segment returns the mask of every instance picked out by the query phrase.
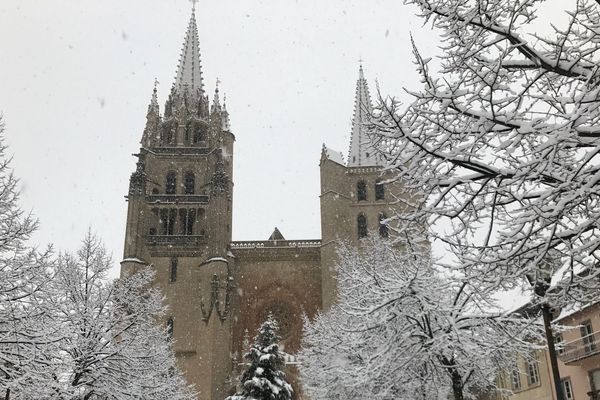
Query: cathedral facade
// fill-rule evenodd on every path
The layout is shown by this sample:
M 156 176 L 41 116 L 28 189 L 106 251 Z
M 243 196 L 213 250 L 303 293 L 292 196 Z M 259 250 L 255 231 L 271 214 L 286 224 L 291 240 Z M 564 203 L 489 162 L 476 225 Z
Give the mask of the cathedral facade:
M 186 35 L 174 85 L 161 113 L 155 87 L 148 110 L 135 172 L 130 177 L 124 255 L 120 275 L 125 276 L 149 264 L 156 271 L 155 283 L 163 291 L 170 311 L 164 322 L 173 338 L 178 363 L 190 383 L 194 384 L 201 400 L 221 400 L 234 392 L 243 360 L 244 344 L 253 337 L 259 326 L 271 312 L 279 322 L 282 348 L 287 355 L 288 374 L 299 399 L 303 397 L 297 379 L 294 355 L 300 347 L 303 315 L 310 317 L 320 310 L 329 307 L 335 299 L 336 244 L 343 240 L 358 244 L 359 239 L 368 235 L 387 236 L 387 227 L 380 222 L 386 218 L 388 205 L 377 158 L 372 151 L 362 123 L 371 110 L 371 102 L 362 66 L 359 71 L 349 156 L 346 162 L 342 155 L 323 146 L 320 157 L 321 191 L 320 195 L 321 239 L 288 240 L 276 229 L 267 240 L 232 241 L 233 163 L 235 137 L 231 129 L 226 105 L 222 104 L 217 87 L 211 100 L 205 92 L 201 70 L 199 44 L 195 17 L 192 12 Z

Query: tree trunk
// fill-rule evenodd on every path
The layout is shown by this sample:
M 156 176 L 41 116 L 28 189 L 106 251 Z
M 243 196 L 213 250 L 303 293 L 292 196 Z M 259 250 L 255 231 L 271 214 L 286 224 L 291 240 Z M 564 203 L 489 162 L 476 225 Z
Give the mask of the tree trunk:
M 462 378 L 459 372 L 455 369 L 451 369 L 452 391 L 453 389 L 454 400 L 464 400 L 463 391 L 463 385 Z
M 542 311 L 544 323 L 545 333 L 547 342 L 548 350 L 552 373 L 556 395 L 556 400 L 564 400 L 559 369 L 558 370 L 557 356 L 554 344 L 555 339 L 551 325 L 551 314 L 550 307 L 546 302 L 542 306 Z
M 5 398 L 4 400 L 9 400 L 10 398 L 10 389 L 6 389 Z

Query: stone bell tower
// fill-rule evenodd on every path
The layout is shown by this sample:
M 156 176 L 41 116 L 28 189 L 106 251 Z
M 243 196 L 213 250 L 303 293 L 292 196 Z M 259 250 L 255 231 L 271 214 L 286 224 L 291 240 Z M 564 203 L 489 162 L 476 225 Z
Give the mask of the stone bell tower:
M 320 197 L 322 242 L 321 251 L 322 289 L 323 308 L 328 309 L 336 301 L 337 289 L 336 277 L 337 253 L 337 245 L 342 242 L 349 243 L 355 246 L 360 246 L 360 239 L 371 236 L 389 237 L 389 228 L 385 222 L 392 213 L 390 209 L 391 196 L 385 192 L 391 185 L 384 185 L 386 179 L 393 176 L 393 172 L 384 170 L 385 162 L 372 145 L 367 126 L 373 107 L 362 65 L 360 65 L 356 86 L 350 145 L 347 162 L 341 154 L 323 145 L 320 163 L 321 193 Z M 402 189 L 393 183 L 394 193 L 400 193 Z
M 229 119 L 225 104 L 221 104 L 218 85 L 211 103 L 204 89 L 200 60 L 199 43 L 195 16 L 192 12 L 185 38 L 175 80 L 161 114 L 155 86 L 149 105 L 135 172 L 131 176 L 128 196 L 128 208 L 124 254 L 124 259 L 121 264 L 121 274 L 126 275 L 145 265 L 151 265 L 156 271 L 155 283 L 163 292 L 169 307 L 169 313 L 164 322 L 175 339 L 175 350 L 179 364 L 190 383 L 194 383 L 201 399 L 223 399 L 226 395 L 225 383 L 230 371 L 231 321 L 229 317 L 233 284 L 233 260 L 230 252 L 232 213 L 232 164 L 234 137 L 230 130 Z

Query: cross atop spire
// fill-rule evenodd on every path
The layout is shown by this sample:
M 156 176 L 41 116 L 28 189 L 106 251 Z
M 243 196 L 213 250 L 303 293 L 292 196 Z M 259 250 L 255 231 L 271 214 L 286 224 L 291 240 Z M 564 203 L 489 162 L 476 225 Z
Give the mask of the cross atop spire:
M 359 77 L 357 81 L 356 89 L 355 102 L 348 162 L 348 166 L 352 167 L 359 166 L 374 166 L 379 165 L 376 150 L 372 147 L 370 139 L 368 135 L 366 126 L 373 109 L 366 79 L 364 77 L 362 58 L 359 62 Z
M 192 12 L 188 26 L 177 71 L 175 86 L 176 89 L 183 89 L 185 86 L 194 93 L 197 90 L 203 91 L 203 87 L 198 36 L 197 26 L 195 16 L 195 4 L 197 0 L 194 0 Z

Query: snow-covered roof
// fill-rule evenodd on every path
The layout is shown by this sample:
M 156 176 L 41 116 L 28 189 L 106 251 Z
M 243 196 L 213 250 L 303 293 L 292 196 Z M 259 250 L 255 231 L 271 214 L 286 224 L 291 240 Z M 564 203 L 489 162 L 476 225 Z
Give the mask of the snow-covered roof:
M 576 303 L 578 304 L 570 304 L 562 308 L 560 313 L 559 314 L 554 320 L 554 321 L 558 321 L 562 320 L 579 312 L 589 307 L 600 303 L 590 303 L 582 304 Z
M 284 240 L 286 240 L 285 239 L 277 227 L 275 227 L 273 232 L 267 240 L 273 241 Z
M 144 261 L 134 257 L 130 257 L 122 260 L 121 263 L 128 262 L 133 262 L 146 265 L 149 264 Z
M 207 263 L 216 261 L 220 261 L 228 263 L 228 260 L 222 257 L 213 257 L 209 259 L 204 262 Z
M 337 163 L 341 165 L 345 165 L 345 160 L 344 162 L 343 154 L 327 147 L 323 144 L 323 152 L 326 158 Z

